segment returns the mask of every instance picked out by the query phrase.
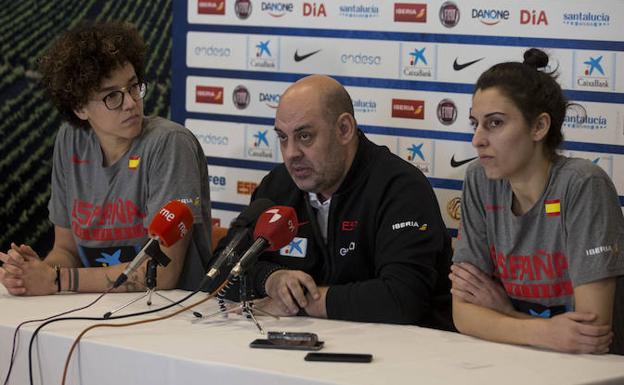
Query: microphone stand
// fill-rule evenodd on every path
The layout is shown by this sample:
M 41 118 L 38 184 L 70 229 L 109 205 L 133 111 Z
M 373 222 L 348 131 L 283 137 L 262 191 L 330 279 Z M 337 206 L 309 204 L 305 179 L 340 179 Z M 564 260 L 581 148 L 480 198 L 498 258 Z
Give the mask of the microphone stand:
M 225 301 L 224 297 L 228 288 L 235 283 L 236 279 L 219 292 L 217 296 L 218 298 L 220 310 L 205 317 L 210 318 L 220 314 L 227 318 L 229 313 L 240 312 L 247 319 L 254 323 L 260 333 L 261 334 L 265 334 L 264 330 L 255 316 L 255 312 L 269 316 L 277 320 L 279 317 L 258 308 L 254 307 L 253 299 L 249 298 L 248 283 L 247 274 L 242 273 L 236 278 L 239 282 L 239 304 L 228 309 L 225 305 Z
M 108 318 L 117 312 L 146 297 L 147 297 L 147 306 L 152 306 L 152 295 L 154 294 L 172 303 L 177 302 L 156 291 L 157 290 L 157 267 L 159 264 L 165 266 L 171 261 L 162 251 L 158 250 L 157 254 L 159 255 L 148 259 L 146 269 L 144 286 L 146 287 L 146 291 L 138 297 L 119 307 L 104 314 L 103 318 Z M 198 318 L 203 318 L 202 314 L 196 311 L 188 310 L 192 311 L 193 315 Z M 181 307 L 185 307 L 181 304 L 176 304 Z

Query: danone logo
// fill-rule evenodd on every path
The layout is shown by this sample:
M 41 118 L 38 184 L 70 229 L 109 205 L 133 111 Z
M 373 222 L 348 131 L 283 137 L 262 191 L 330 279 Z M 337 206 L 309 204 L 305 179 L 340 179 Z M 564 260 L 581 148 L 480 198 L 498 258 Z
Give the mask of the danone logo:
M 509 16 L 510 14 L 509 10 L 483 9 L 472 9 L 471 15 L 473 19 L 477 19 L 483 24 L 490 26 L 495 25 L 499 23 L 504 20 L 509 20 Z
M 288 13 L 292 13 L 294 8 L 293 3 L 279 2 L 261 2 L 261 9 L 263 12 L 267 12 L 270 16 L 275 17 L 283 17 Z
M 423 100 L 397 99 L 392 99 L 392 117 L 400 118 L 419 119 L 424 119 L 424 110 L 425 108 Z
M 259 95 L 259 100 L 261 103 L 265 103 L 267 107 L 274 109 L 276 109 L 278 106 L 280 98 L 280 94 L 278 93 L 270 93 L 260 92 Z
M 223 87 L 203 86 L 198 85 L 196 88 L 196 103 L 221 104 L 223 104 L 223 91 L 224 91 Z
M 394 3 L 394 22 L 416 22 L 425 23 L 427 20 L 427 4 L 423 4 L 415 3 L 417 4 L 407 3 Z
M 198 14 L 225 15 L 225 0 L 198 0 Z
M 589 11 L 585 12 L 567 12 L 563 14 L 563 22 L 564 24 L 576 27 L 602 27 L 610 25 L 610 15 L 604 12 L 597 13 Z

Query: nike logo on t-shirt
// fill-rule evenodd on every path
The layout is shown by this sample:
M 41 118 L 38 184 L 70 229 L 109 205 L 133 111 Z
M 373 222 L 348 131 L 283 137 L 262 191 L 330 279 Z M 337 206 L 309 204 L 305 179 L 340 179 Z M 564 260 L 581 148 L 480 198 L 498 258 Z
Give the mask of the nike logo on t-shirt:
M 476 156 L 471 158 L 465 159 L 460 161 L 456 161 L 454 158 L 454 153 L 453 155 L 450 162 L 450 163 L 453 168 L 456 168 L 461 166 L 477 158 Z
M 294 55 L 294 58 L 295 62 L 299 62 L 306 59 L 311 56 L 321 51 L 321 49 L 314 51 L 307 54 L 301 55 L 301 56 L 299 55 L 297 49 Z
M 453 64 L 453 68 L 455 71 L 459 71 L 467 67 L 480 61 L 484 59 L 484 57 L 468 62 L 461 64 L 460 65 L 457 61 L 457 58 L 455 59 Z
M 83 159 L 79 159 L 76 154 L 73 154 L 71 159 L 72 163 L 77 164 L 83 164 L 88 163 L 91 161 L 89 160 Z

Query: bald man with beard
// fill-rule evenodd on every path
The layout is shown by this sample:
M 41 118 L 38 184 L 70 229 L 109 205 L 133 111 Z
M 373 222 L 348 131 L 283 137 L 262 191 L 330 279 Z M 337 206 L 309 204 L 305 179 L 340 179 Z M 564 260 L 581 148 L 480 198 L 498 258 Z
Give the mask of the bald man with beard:
M 256 304 L 270 313 L 284 316 L 299 315 L 356 321 L 413 324 L 452 330 L 448 276 L 451 252 L 450 241 L 433 190 L 425 176 L 417 169 L 388 150 L 371 142 L 357 126 L 350 96 L 341 84 L 328 76 L 312 75 L 299 80 L 288 88 L 281 97 L 275 120 L 275 127 L 284 161 L 269 173 L 254 192 L 252 199 L 267 198 L 278 204 L 294 207 L 301 224 L 295 239 L 286 247 L 276 252 L 263 253 L 249 274 L 256 297 L 265 297 Z M 220 245 L 224 246 L 234 234 L 230 234 Z

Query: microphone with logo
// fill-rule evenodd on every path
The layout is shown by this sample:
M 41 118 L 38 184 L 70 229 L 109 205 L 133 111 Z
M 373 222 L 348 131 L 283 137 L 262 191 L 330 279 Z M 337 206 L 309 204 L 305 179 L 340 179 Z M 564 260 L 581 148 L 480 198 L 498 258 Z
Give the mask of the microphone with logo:
M 284 206 L 273 206 L 261 214 L 254 229 L 254 242 L 242 256 L 238 262 L 231 271 L 229 275 L 228 280 L 234 279 L 241 275 L 254 261 L 258 255 L 265 251 L 275 251 L 289 244 L 295 236 L 299 225 L 295 211 L 292 207 Z
M 275 204 L 269 199 L 260 198 L 255 200 L 230 223 L 231 231 L 235 231 L 234 236 L 221 252 L 218 257 L 209 270 L 201 286 L 202 288 L 209 281 L 214 280 L 220 273 L 224 265 L 226 266 L 236 262 L 238 257 L 240 256 L 239 251 L 240 246 L 245 243 L 246 240 L 251 237 L 251 227 L 263 212 Z
M 184 237 L 190 230 L 193 224 L 193 216 L 191 210 L 183 203 L 177 200 L 172 200 L 163 206 L 153 218 L 148 228 L 148 233 L 150 238 L 145 245 L 128 265 L 125 270 L 121 273 L 113 284 L 113 288 L 117 288 L 127 281 L 128 277 L 144 263 L 146 259 L 153 258 L 161 265 L 166 266 L 169 262 L 169 258 L 164 255 L 160 250 L 160 243 L 165 247 L 170 247 Z

